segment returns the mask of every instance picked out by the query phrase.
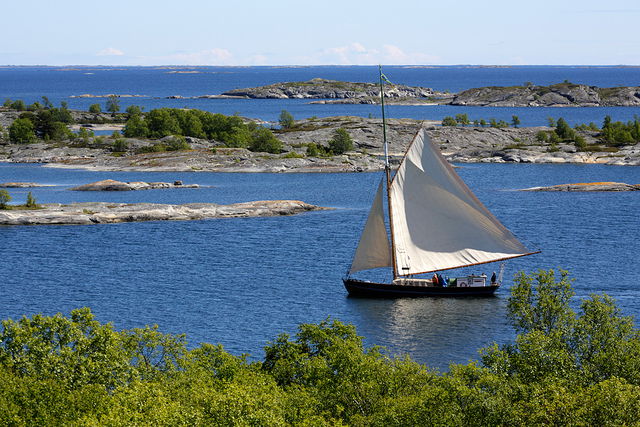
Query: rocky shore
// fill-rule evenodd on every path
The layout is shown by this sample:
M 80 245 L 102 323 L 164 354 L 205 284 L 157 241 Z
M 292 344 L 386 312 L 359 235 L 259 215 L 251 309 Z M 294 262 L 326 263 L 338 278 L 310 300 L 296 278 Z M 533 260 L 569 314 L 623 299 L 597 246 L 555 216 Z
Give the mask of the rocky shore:
M 240 148 L 225 148 L 219 142 L 187 137 L 191 150 L 139 153 L 140 148 L 150 146 L 158 141 L 127 138 L 128 152 L 114 154 L 109 147 L 112 142 L 107 138 L 104 146 L 80 146 L 72 144 L 66 146 L 59 143 L 11 144 L 0 145 L 0 161 L 22 163 L 44 163 L 51 167 L 76 168 L 103 171 L 183 171 L 245 172 L 361 172 L 382 170 L 383 166 L 382 129 L 381 120 L 356 117 L 330 117 L 300 120 L 290 129 L 273 131 L 284 146 L 282 154 L 259 153 Z M 550 132 L 553 128 L 545 127 L 520 128 L 444 127 L 434 122 L 425 122 L 409 119 L 389 119 L 387 133 L 392 161 L 398 161 L 421 125 L 425 125 L 432 140 L 438 144 L 445 157 L 451 162 L 468 163 L 484 162 L 503 163 L 593 163 L 615 165 L 640 165 L 640 144 L 604 148 L 596 138 L 597 132 L 585 131 L 578 132 L 585 140 L 589 150 L 579 152 L 573 143 L 559 143 L 554 146 L 547 142 L 539 142 L 536 135 L 540 132 Z M 353 139 L 354 149 L 343 155 L 328 157 L 313 157 L 306 154 L 308 144 L 312 143 L 326 147 L 337 128 L 344 128 Z
M 174 183 L 160 182 L 144 182 L 140 181 L 130 182 L 124 182 L 108 179 L 71 188 L 72 191 L 132 191 L 158 189 L 181 188 L 199 188 L 199 184 L 183 184 L 182 181 L 175 181 Z
M 551 191 L 582 192 L 600 192 L 605 191 L 609 192 L 630 191 L 640 191 L 640 184 L 635 185 L 615 182 L 595 182 L 593 183 L 583 183 L 565 184 L 542 187 L 534 187 L 521 190 L 522 191 Z
M 457 93 L 439 92 L 430 88 L 400 85 L 385 85 L 385 96 L 388 103 L 409 105 L 416 104 L 434 104 L 466 106 L 523 107 L 548 107 L 571 106 L 578 107 L 601 106 L 640 106 L 640 87 L 622 87 L 602 88 L 587 85 L 570 83 L 565 82 L 547 86 L 528 84 L 520 86 L 498 87 L 498 86 L 474 88 Z M 320 99 L 311 103 L 379 104 L 380 89 L 378 84 L 337 81 L 317 78 L 308 81 L 300 82 L 287 82 L 257 87 L 230 90 L 220 95 L 203 95 L 194 98 L 233 98 L 256 99 Z M 182 98 L 177 95 L 169 98 Z
M 375 98 L 379 97 L 380 91 L 380 85 L 373 83 L 345 82 L 318 78 L 303 82 L 287 82 L 252 88 L 236 89 L 224 92 L 222 96 L 240 97 L 251 99 L 346 99 L 357 101 L 375 102 Z M 450 97 L 445 93 L 435 91 L 429 88 L 400 85 L 387 85 L 385 89 L 385 97 L 391 100 L 395 99 L 422 98 L 431 100 Z
M 96 202 L 84 203 L 76 203 L 68 205 L 56 204 L 42 204 L 41 209 L 29 210 L 0 210 L 0 225 L 82 225 L 129 222 L 178 220 L 196 220 L 214 218 L 249 217 L 256 217 L 292 215 L 310 211 L 326 209 L 299 201 L 291 200 L 275 200 L 273 201 L 258 201 L 225 205 L 221 205 L 209 203 L 196 203 L 179 205 L 144 203 L 129 204 Z
M 455 95 L 450 104 L 458 106 L 526 107 L 563 107 L 567 106 L 580 107 L 629 106 L 640 106 L 640 87 L 622 87 L 604 88 L 566 82 L 548 86 L 540 86 L 532 85 L 505 87 L 485 87 L 466 90 Z

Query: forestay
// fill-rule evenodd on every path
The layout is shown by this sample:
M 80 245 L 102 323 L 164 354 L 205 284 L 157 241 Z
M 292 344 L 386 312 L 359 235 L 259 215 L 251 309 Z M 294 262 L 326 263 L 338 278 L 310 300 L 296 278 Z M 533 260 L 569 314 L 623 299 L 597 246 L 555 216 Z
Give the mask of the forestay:
M 349 273 L 353 273 L 362 270 L 383 267 L 389 267 L 392 265 L 391 256 L 391 251 L 384 221 L 383 198 L 383 181 L 381 181 L 377 191 L 355 254 Z
M 485 263 L 526 255 L 531 253 L 514 235 L 501 224 L 475 196 L 440 153 L 439 149 L 431 142 L 425 130 L 421 129 L 414 139 L 393 180 L 390 191 L 392 210 L 391 220 L 398 275 L 415 274 Z

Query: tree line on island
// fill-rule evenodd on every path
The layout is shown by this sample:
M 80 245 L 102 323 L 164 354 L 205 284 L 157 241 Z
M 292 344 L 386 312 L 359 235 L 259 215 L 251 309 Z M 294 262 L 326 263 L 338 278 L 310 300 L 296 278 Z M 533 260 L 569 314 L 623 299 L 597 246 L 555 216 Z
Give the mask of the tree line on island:
M 518 335 L 511 344 L 494 344 L 480 350 L 480 361 L 453 365 L 443 373 L 403 357 L 389 355 L 380 347 L 366 348 L 353 326 L 329 319 L 316 324 L 302 324 L 294 338 L 284 333 L 266 345 L 263 360 L 250 361 L 246 355 L 233 356 L 220 345 L 205 344 L 189 349 L 184 335 L 163 334 L 154 326 L 117 331 L 111 323 L 99 323 L 88 308 L 73 310 L 70 315 L 35 316 L 3 321 L 0 336 L 0 411 L 5 425 L 129 425 L 136 424 L 173 425 L 394 425 L 633 425 L 640 417 L 640 335 L 631 316 L 624 316 L 611 297 L 596 294 L 582 301 L 577 312 L 572 307 L 573 288 L 567 273 L 541 270 L 531 275 L 518 274 L 506 306 L 507 316 Z
M 550 151 L 558 151 L 557 143 L 574 143 L 577 149 L 581 151 L 616 151 L 616 148 L 626 145 L 632 145 L 640 142 L 640 118 L 635 114 L 634 119 L 626 122 L 612 120 L 611 116 L 606 115 L 600 128 L 593 122 L 587 124 L 580 124 L 572 128 L 562 116 L 556 120 L 552 117 L 547 117 L 548 127 L 553 129 L 549 131 L 539 131 L 536 135 L 536 141 L 542 143 L 550 143 Z M 506 128 L 510 125 L 505 121 L 491 118 L 488 122 L 484 119 L 475 119 L 471 121 L 466 113 L 460 113 L 454 117 L 448 116 L 443 119 L 441 125 L 451 127 L 460 126 L 465 127 L 473 124 L 474 127 Z M 584 137 L 576 131 L 585 132 L 591 134 L 606 146 L 593 145 L 589 146 Z M 517 115 L 512 115 L 511 125 L 516 128 L 522 123 Z
M 114 132 L 112 150 L 116 152 L 125 152 L 128 148 L 128 143 L 123 138 L 161 139 L 168 136 L 174 136 L 172 140 L 141 148 L 139 152 L 153 152 L 186 150 L 191 149 L 183 137 L 190 137 L 218 141 L 231 148 L 246 148 L 251 151 L 279 154 L 283 151 L 283 144 L 273 133 L 271 129 L 235 115 L 229 116 L 193 109 L 162 108 L 143 113 L 143 109 L 135 105 L 128 106 L 125 113 L 116 114 L 120 111 L 119 99 L 115 96 L 110 96 L 106 102 L 106 110 L 111 113 L 111 120 L 101 117 L 94 117 L 98 122 L 124 123 L 122 134 Z M 42 103 L 35 102 L 27 107 L 23 101 L 5 100 L 4 107 L 22 112 L 18 118 L 11 124 L 3 138 L 15 143 L 26 144 L 38 141 L 66 141 L 81 140 L 87 145 L 91 137 L 98 146 L 104 142 L 104 138 L 96 137 L 92 131 L 81 127 L 76 135 L 67 127 L 75 122 L 66 102 L 62 102 L 60 108 L 54 107 L 45 96 Z M 312 143 L 308 144 L 307 155 L 313 157 L 340 155 L 353 149 L 353 142 L 347 131 L 341 128 L 336 130 L 327 147 Z M 295 121 L 290 113 L 283 109 L 279 121 L 282 130 L 295 128 Z M 89 107 L 89 113 L 98 115 L 102 113 L 100 105 L 94 104 Z

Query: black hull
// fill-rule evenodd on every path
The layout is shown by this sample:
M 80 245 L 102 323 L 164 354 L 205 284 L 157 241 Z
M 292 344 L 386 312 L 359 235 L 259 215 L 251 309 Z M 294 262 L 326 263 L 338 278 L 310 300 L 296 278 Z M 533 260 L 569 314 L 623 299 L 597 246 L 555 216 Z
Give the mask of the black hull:
M 493 285 L 477 287 L 451 287 L 403 285 L 383 283 L 377 283 L 346 278 L 343 282 L 350 296 L 386 298 L 384 297 L 486 297 L 493 296 L 499 285 Z

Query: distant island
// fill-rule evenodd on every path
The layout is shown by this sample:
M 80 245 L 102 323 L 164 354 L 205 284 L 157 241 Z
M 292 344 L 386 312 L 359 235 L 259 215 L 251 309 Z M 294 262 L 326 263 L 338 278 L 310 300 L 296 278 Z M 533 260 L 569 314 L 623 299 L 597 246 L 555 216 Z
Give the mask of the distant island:
M 441 92 L 430 88 L 401 85 L 385 85 L 385 98 L 391 104 L 432 104 L 466 106 L 535 107 L 547 107 L 570 106 L 578 107 L 597 106 L 640 106 L 640 87 L 622 87 L 602 88 L 565 81 L 557 84 L 542 86 L 526 83 L 520 86 L 492 86 L 469 89 L 458 93 Z M 379 85 L 372 83 L 346 82 L 317 78 L 308 81 L 300 82 L 287 82 L 251 88 L 235 89 L 219 95 L 204 95 L 200 97 L 215 97 L 257 99 L 323 99 L 319 103 L 376 104 L 380 102 L 379 96 L 380 90 Z

